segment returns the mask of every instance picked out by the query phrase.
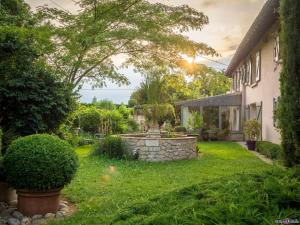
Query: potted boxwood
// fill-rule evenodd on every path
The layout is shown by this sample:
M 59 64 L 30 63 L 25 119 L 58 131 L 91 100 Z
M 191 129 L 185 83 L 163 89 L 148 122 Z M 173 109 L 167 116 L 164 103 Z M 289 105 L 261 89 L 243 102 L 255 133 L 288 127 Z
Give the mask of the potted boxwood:
M 261 130 L 261 126 L 259 122 L 255 119 L 253 119 L 245 122 L 244 127 L 244 132 L 246 136 L 246 144 L 248 148 L 248 150 L 255 150 L 256 148 L 256 142 L 259 136 L 260 136 Z
M 8 149 L 3 161 L 6 173 L 7 182 L 17 189 L 18 199 L 18 210 L 28 217 L 36 214 L 44 214 L 58 211 L 59 207 L 59 197 L 61 189 L 73 179 L 78 166 L 78 159 L 71 145 L 57 137 L 45 134 L 37 134 L 20 138 L 12 142 Z

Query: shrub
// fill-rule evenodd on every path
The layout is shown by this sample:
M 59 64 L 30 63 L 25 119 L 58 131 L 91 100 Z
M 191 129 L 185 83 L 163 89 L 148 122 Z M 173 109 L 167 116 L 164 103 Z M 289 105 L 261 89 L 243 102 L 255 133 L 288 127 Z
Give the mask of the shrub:
M 57 137 L 45 134 L 37 134 L 19 138 L 10 145 L 4 158 L 4 165 L 7 178 L 7 182 L 17 189 L 25 189 L 37 191 L 44 191 L 59 188 L 61 188 L 70 182 L 74 176 L 78 166 L 78 159 L 72 147 L 66 142 Z
M 6 179 L 3 163 L 3 159 L 1 155 L 0 156 L 0 182 L 2 182 L 6 181 Z
M 98 155 L 106 155 L 108 158 L 113 159 L 127 159 L 132 157 L 130 153 L 127 145 L 119 136 L 112 135 L 106 137 L 99 143 L 94 145 L 94 153 Z
M 139 129 L 139 125 L 136 121 L 132 119 L 128 119 L 128 132 L 130 133 L 137 132 Z
M 2 141 L 3 133 L 2 129 L 0 127 L 0 155 L 1 153 L 2 145 Z
M 244 126 L 244 130 L 246 137 L 250 140 L 258 140 L 256 139 L 260 136 L 261 130 L 261 126 L 259 122 L 255 119 L 251 119 L 253 120 L 249 120 L 245 122 Z
M 74 94 L 69 86 L 59 80 L 55 74 L 41 63 L 36 63 L 40 54 L 36 48 L 36 42 L 33 38 L 33 34 L 28 30 L 10 27 L 0 26 L 0 74 L 1 78 L 0 87 L 0 125 L 5 133 L 10 130 L 17 136 L 25 136 L 30 134 L 55 132 L 59 126 L 65 119 L 69 112 L 73 110 L 74 102 Z
M 263 141 L 258 141 L 256 145 L 257 151 L 269 158 L 274 159 L 279 159 L 282 155 L 283 151 L 281 146 L 277 144 L 271 143 L 273 142 Z
M 279 103 L 278 117 L 282 140 L 282 144 L 284 151 L 285 161 L 287 166 L 293 166 L 297 168 L 300 175 L 300 106 L 299 102 L 300 96 L 300 68 L 300 41 L 299 32 L 300 22 L 299 18 L 300 6 L 300 2 L 292 0 L 280 0 L 280 12 L 281 26 L 280 33 L 281 43 L 280 47 L 282 58 L 282 71 L 280 75 L 280 81 L 281 95 Z
M 192 129 L 194 130 L 192 131 L 196 131 L 196 130 L 201 128 L 202 127 L 204 122 L 203 123 L 203 118 L 199 112 L 195 111 L 194 110 L 188 119 L 188 127 Z
M 187 129 L 183 126 L 176 126 L 174 129 L 175 132 L 181 132 L 186 133 L 187 131 Z

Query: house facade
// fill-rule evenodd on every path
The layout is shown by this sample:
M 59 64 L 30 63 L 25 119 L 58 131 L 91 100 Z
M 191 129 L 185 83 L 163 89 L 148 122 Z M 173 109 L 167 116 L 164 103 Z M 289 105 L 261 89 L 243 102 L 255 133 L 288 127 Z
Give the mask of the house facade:
M 253 23 L 240 44 L 225 73 L 228 76 L 232 78 L 232 84 L 231 93 L 221 96 L 216 96 L 198 100 L 198 104 L 192 104 L 188 101 L 179 103 L 182 113 L 182 125 L 185 125 L 190 111 L 194 108 L 200 107 L 200 113 L 205 105 L 201 104 L 207 99 L 212 100 L 205 106 L 218 107 L 219 121 L 218 129 L 223 129 L 222 124 L 224 120 L 228 121 L 231 134 L 238 133 L 242 133 L 243 123 L 250 119 L 256 119 L 260 122 L 262 132 L 261 139 L 276 143 L 280 143 L 280 133 L 277 127 L 277 122 L 275 114 L 277 107 L 277 103 L 280 96 L 280 84 L 279 80 L 281 68 L 279 37 L 279 16 L 278 12 L 279 6 L 279 0 L 268 0 Z M 234 135 L 230 138 L 234 140 L 245 138 L 240 135 Z M 236 99 L 233 103 L 232 96 L 240 96 L 240 99 Z

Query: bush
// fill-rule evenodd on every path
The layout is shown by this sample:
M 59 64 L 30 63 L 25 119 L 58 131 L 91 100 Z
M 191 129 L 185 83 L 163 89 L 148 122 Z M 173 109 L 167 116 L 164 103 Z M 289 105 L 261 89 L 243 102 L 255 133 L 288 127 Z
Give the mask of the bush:
M 186 133 L 187 131 L 187 129 L 183 126 L 176 126 L 174 129 L 175 132 L 181 132 Z
M 0 127 L 0 155 L 1 153 L 2 145 L 2 141 L 3 133 L 2 129 Z
M 108 136 L 104 138 L 101 142 L 94 145 L 94 153 L 98 155 L 106 155 L 108 158 L 113 159 L 125 159 L 132 158 L 131 153 L 130 155 L 129 150 L 127 145 L 119 136 L 111 135 L 113 136 Z
M 281 146 L 277 144 L 272 143 L 267 141 L 260 141 L 256 143 L 256 145 L 257 151 L 269 158 L 274 159 L 280 159 L 282 155 L 283 151 Z
M 245 122 L 244 127 L 244 132 L 246 136 L 249 140 L 253 140 L 253 141 L 257 140 L 260 135 L 261 131 L 261 126 L 259 122 L 255 119 L 253 119 Z
M 300 22 L 299 18 L 300 6 L 300 2 L 292 0 L 280 0 L 280 23 L 281 27 L 280 32 L 280 48 L 282 59 L 282 70 L 280 76 L 280 90 L 281 94 L 279 102 L 279 109 L 276 116 L 278 116 L 281 134 L 282 144 L 284 150 L 285 164 L 288 166 L 292 166 L 298 168 L 298 172 L 300 175 L 300 106 L 299 102 L 300 96 L 300 68 L 300 39 L 299 34 Z
M 2 182 L 6 181 L 6 179 L 3 163 L 3 159 L 1 155 L 0 156 L 0 182 Z
M 139 124 L 133 119 L 128 119 L 128 132 L 131 133 L 137 132 L 139 129 Z
M 61 188 L 70 182 L 74 176 L 78 166 L 78 159 L 72 147 L 67 143 L 57 137 L 45 134 L 37 134 L 19 138 L 11 143 L 4 158 L 4 166 L 7 177 L 7 182 L 17 189 L 25 189 L 37 191 L 44 191 L 59 188 Z
M 42 63 L 37 63 L 40 54 L 36 47 L 36 42 L 33 38 L 33 34 L 29 30 L 10 27 L 0 26 L 0 72 L 1 76 L 0 89 L 0 125 L 5 133 L 10 131 L 17 136 L 24 136 L 39 133 L 48 133 L 55 132 L 59 126 L 65 119 L 69 112 L 73 110 L 75 96 L 70 87 L 58 79 L 54 72 L 50 70 Z M 5 142 L 11 141 L 6 139 Z

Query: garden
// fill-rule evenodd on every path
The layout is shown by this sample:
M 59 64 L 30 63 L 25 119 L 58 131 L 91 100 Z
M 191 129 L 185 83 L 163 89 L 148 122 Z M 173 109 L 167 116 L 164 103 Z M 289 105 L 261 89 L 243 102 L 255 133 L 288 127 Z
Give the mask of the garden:
M 76 15 L 61 9 L 42 6 L 33 12 L 24 0 L 5 0 L 0 3 L 0 212 L 0 225 L 63 224 L 192 224 L 257 224 L 268 225 L 278 222 L 285 223 L 292 220 L 299 223 L 300 216 L 299 143 L 298 109 L 289 103 L 299 97 L 299 89 L 287 89 L 293 83 L 290 71 L 298 72 L 292 58 L 285 56 L 282 84 L 283 97 L 279 104 L 278 116 L 282 137 L 282 145 L 259 140 L 261 129 L 257 120 L 249 120 L 244 125 L 248 150 L 236 142 L 224 141 L 224 131 L 220 131 L 215 139 L 208 135 L 215 128 L 197 111 L 192 111 L 185 128 L 180 122 L 180 111 L 176 106 L 175 102 L 225 93 L 230 90 L 230 79 L 221 72 L 201 64 L 187 62 L 186 58 L 201 55 L 215 56 L 219 54 L 207 44 L 194 42 L 176 31 L 200 30 L 209 22 L 207 16 L 188 6 L 176 7 L 144 1 L 129 0 L 123 1 L 81 0 L 77 3 L 81 10 Z M 81 103 L 79 92 L 86 83 L 92 84 L 94 88 L 104 87 L 109 80 L 119 85 L 129 84 L 128 78 L 119 72 L 113 57 L 125 56 L 121 68 L 133 66 L 145 79 L 132 94 L 128 103 L 116 104 L 109 100 L 99 100 L 95 97 L 91 103 Z M 294 33 L 291 27 L 299 25 L 299 20 L 282 17 L 282 38 L 285 42 L 285 49 L 292 48 L 287 41 Z M 289 11 L 288 3 L 292 0 L 282 0 L 282 16 Z M 253 150 L 273 161 L 268 165 L 255 155 Z M 214 113 L 207 113 L 206 117 L 212 117 Z

